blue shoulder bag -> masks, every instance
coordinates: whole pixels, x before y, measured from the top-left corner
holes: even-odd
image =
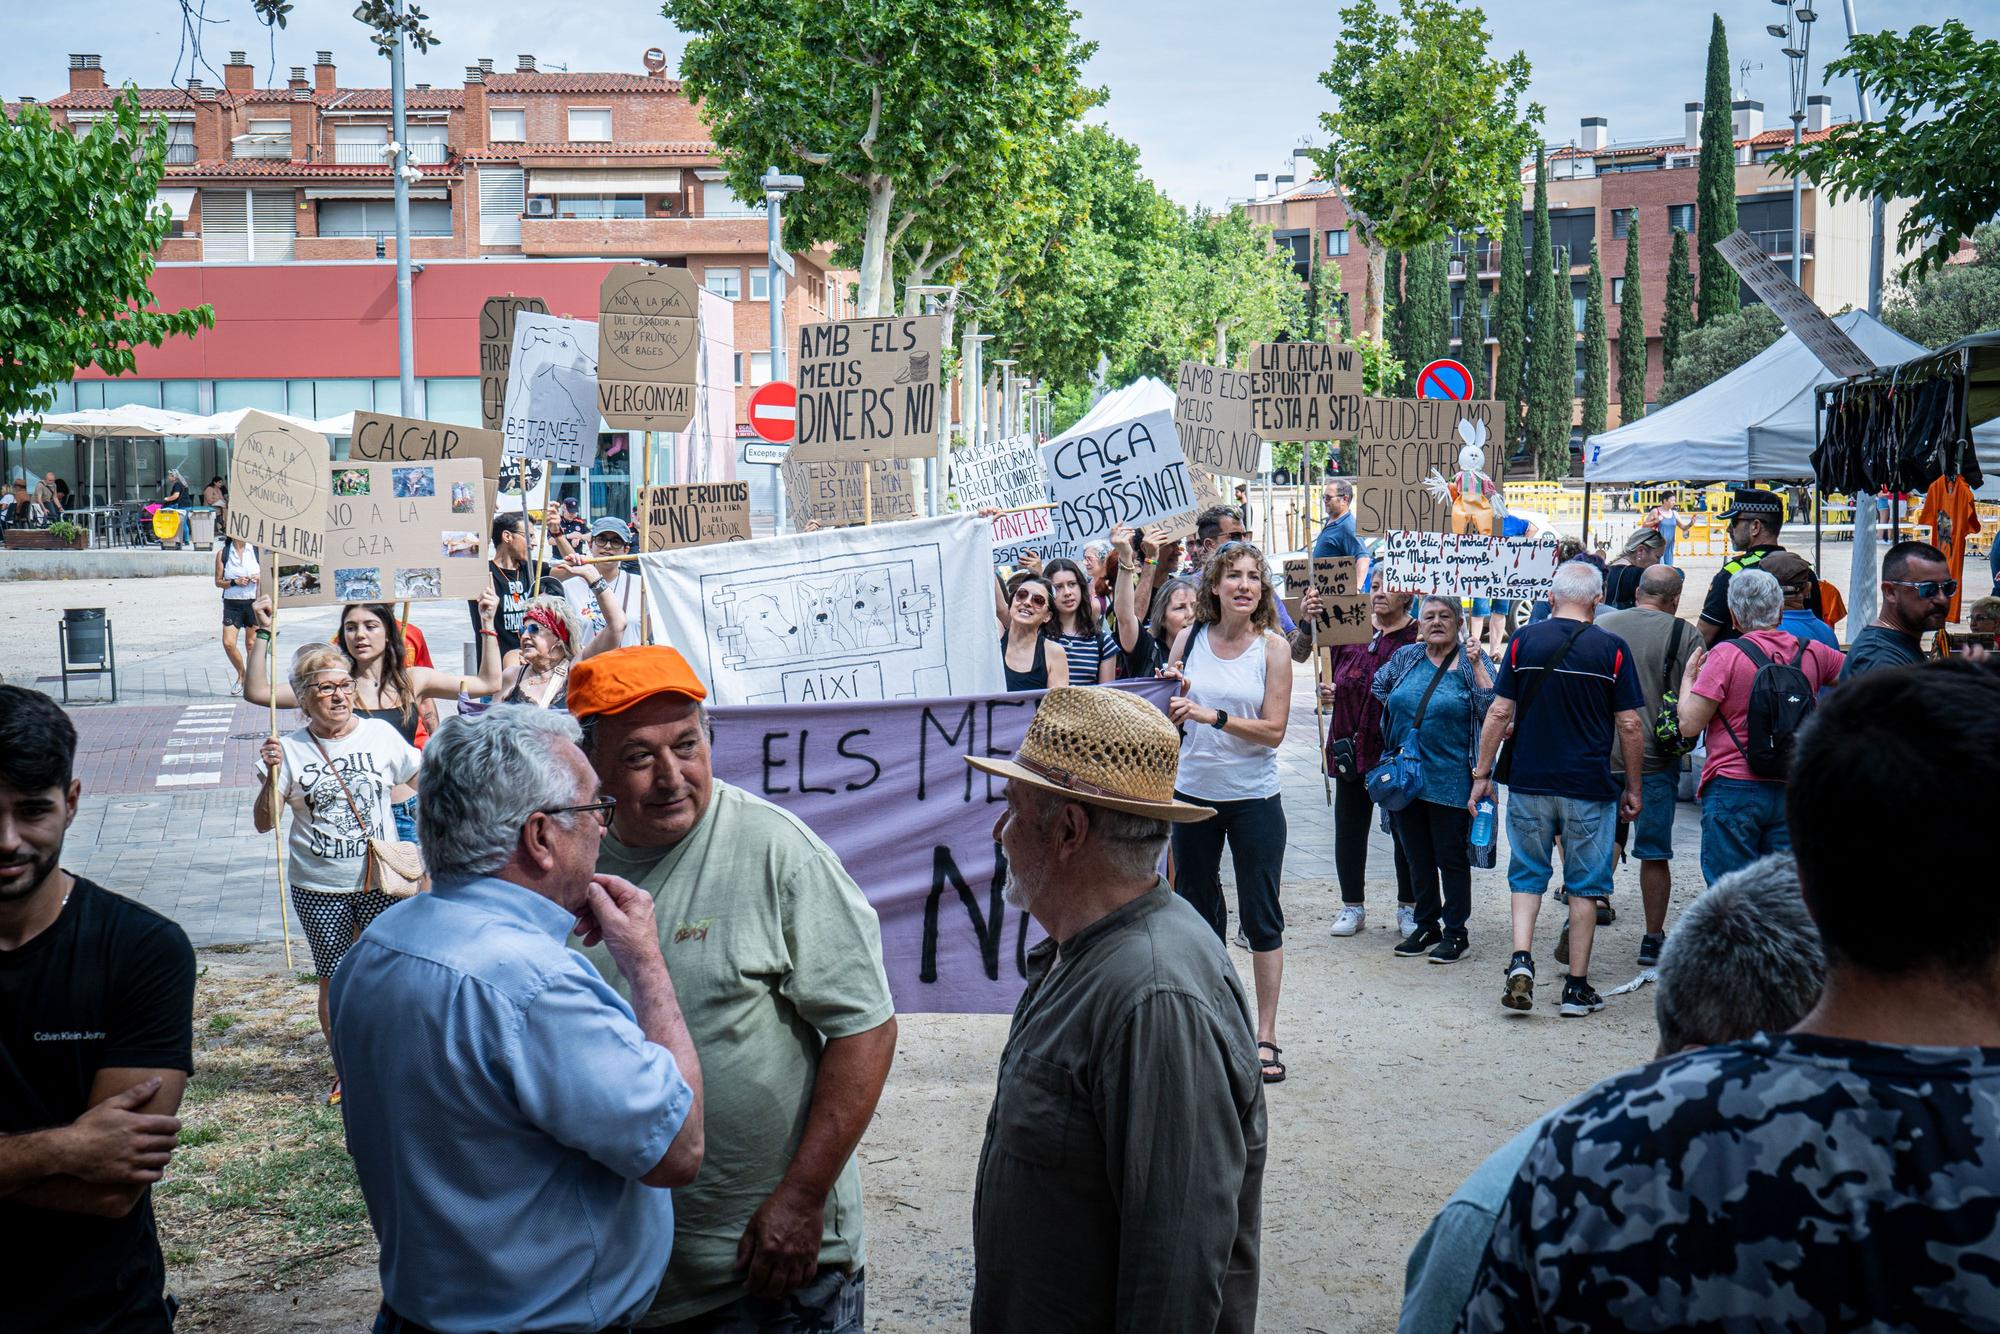
[[[1444,662],[1437,667],[1422,696],[1408,735],[1400,747],[1381,761],[1366,776],[1365,785],[1368,796],[1378,806],[1390,812],[1402,811],[1422,795],[1423,781],[1419,751],[1420,729],[1429,701],[1445,673],[1455,665],[1459,650],[1455,645]]]

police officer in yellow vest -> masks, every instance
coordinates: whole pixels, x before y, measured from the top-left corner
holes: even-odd
[[[1726,561],[1711,583],[1697,625],[1708,647],[1736,636],[1728,606],[1727,591],[1731,576],[1742,570],[1758,567],[1764,557],[1784,549],[1779,543],[1784,511],[1780,497],[1769,490],[1747,489],[1733,491],[1731,506],[1716,517],[1727,522],[1730,541],[1737,554]]]

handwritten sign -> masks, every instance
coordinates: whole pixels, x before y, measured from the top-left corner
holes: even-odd
[[[658,551],[723,542],[748,540],[751,536],[749,483],[743,482],[651,486],[645,489],[645,551]]]
[[[1556,537],[1551,534],[1534,537],[1491,537],[1432,532],[1388,532],[1379,575],[1385,587],[1421,594],[1531,600],[1545,595],[1557,569]]]
[[[231,501],[227,513],[228,535],[258,548],[316,561],[321,555],[327,514],[329,446],[323,435],[255,410],[247,412],[236,429],[230,460],[229,483]]]
[[[363,602],[472,600],[491,585],[483,550],[489,520],[480,507],[483,484],[480,461],[470,458],[424,463],[339,461],[331,466],[331,494],[324,507],[325,545],[319,560],[264,560],[264,587],[276,587],[285,605],[316,606]]]
[[[1188,464],[1216,475],[1249,479],[1257,476],[1261,447],[1252,405],[1252,374],[1192,361],[1182,361],[1177,384],[1174,422]]]
[[[1355,508],[1356,532],[1372,536],[1398,530],[1439,532],[1447,530],[1450,511],[1449,498],[1441,502],[1427,491],[1423,481],[1434,469],[1448,478],[1457,471],[1457,453],[1463,442],[1455,438],[1449,441],[1414,441],[1359,448],[1357,462]]]
[[[794,456],[788,456],[780,468],[791,522],[801,529],[809,522],[816,522],[823,528],[845,527],[864,523],[864,471],[868,474],[867,490],[871,495],[866,520],[877,523],[909,519],[917,516],[917,493],[909,459],[890,459],[868,464],[858,460],[803,461]]]
[[[1454,461],[1457,449],[1464,443],[1458,431],[1459,423],[1473,423],[1485,427],[1484,440],[1505,441],[1500,402],[1489,400],[1407,399],[1367,398],[1360,402],[1354,438],[1363,451],[1372,446],[1413,444],[1450,445]]]
[[[954,451],[950,459],[951,485],[961,509],[999,508],[1010,509],[1046,503],[1049,489],[1034,440],[1024,433],[1006,438],[966,443]]]
[[[933,457],[937,451],[942,316],[871,318],[802,325],[796,364],[797,402],[796,437],[791,456],[803,460]]]
[[[1163,410],[1088,431],[1073,431],[1041,447],[1041,457],[1050,478],[1058,531],[1076,547],[1109,533],[1120,524],[1143,528],[1162,539],[1183,536],[1193,531],[1196,500],[1194,485],[1170,414]]]
[[[1059,543],[1052,520],[1053,506],[1042,504],[990,515],[994,568],[1018,568],[1025,554],[1032,551],[1046,561],[1066,552],[1057,550]]]
[[[592,322],[524,313],[517,316],[503,425],[507,454],[576,468],[596,456],[599,413],[596,392],[596,328]]]
[[[1300,611],[1306,591],[1317,587],[1321,604],[1317,640],[1323,646],[1368,642],[1373,636],[1369,595],[1360,592],[1356,560],[1351,557],[1287,558],[1284,567],[1285,585],[1284,596],[1294,620],[1303,625],[1307,624]]]
[[[688,269],[628,264],[612,266],[600,289],[600,318],[597,324],[598,409],[606,424],[618,429],[676,432],[685,428],[695,412],[699,331],[697,287]]]
[[[486,487],[480,514],[491,516],[500,487],[500,477],[505,441],[499,432],[425,420],[357,411],[354,415],[349,455],[359,461],[420,463],[471,459],[478,462]]]
[[[547,314],[547,302],[540,297],[518,297],[511,295],[490,297],[482,306],[480,320],[481,408],[483,429],[496,432],[501,429],[513,342],[515,318],[522,312]]]
[[[1313,441],[1343,438],[1355,402],[1363,392],[1362,358],[1358,349],[1340,343],[1255,343],[1250,362],[1252,427],[1263,441]]]

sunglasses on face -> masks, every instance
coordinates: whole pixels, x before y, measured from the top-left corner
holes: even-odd
[[[1024,603],[1032,608],[1045,608],[1048,604],[1048,598],[1044,595],[1030,590],[1024,589],[1019,591],[1014,595],[1013,602],[1018,605]]]
[[[1958,581],[1953,579],[1912,581],[1904,580],[1886,580],[1890,584],[1913,589],[1921,599],[1929,600],[1942,596],[1948,598],[1956,594],[1960,586]]]

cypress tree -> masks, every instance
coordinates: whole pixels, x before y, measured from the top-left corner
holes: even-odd
[[[1407,393],[1410,374],[1408,337],[1404,291],[1405,257],[1401,251],[1389,250],[1385,258],[1383,295],[1384,305],[1384,332],[1391,354],[1402,363],[1402,369],[1385,388],[1385,396],[1402,396]]]
[[[1566,250],[1556,250],[1546,265],[1538,265],[1539,283],[1530,311],[1529,436],[1540,479],[1567,477],[1569,466],[1568,440],[1574,401],[1575,327],[1567,286],[1568,258]],[[1538,234],[1534,250],[1539,257],[1547,246]]]
[[[1404,275],[1404,302],[1402,324],[1407,345],[1404,359],[1412,393],[1415,388],[1415,377],[1427,363],[1450,355],[1450,300],[1448,243],[1440,240],[1410,252]]]
[[[1622,292],[1619,358],[1619,387],[1621,407],[1621,424],[1637,420],[1645,410],[1648,359],[1640,258],[1640,220],[1635,209],[1629,228]]]
[[[1483,401],[1491,396],[1489,381],[1491,373],[1484,341],[1485,336],[1484,321],[1481,308],[1484,291],[1477,274],[1478,265],[1472,258],[1472,252],[1468,252],[1467,275],[1464,281],[1460,324],[1461,332],[1458,358],[1471,372],[1470,398]]]
[[[1608,394],[1609,358],[1603,277],[1598,246],[1593,240],[1587,284],[1584,336],[1585,368],[1580,425],[1585,440],[1604,431],[1608,422]]]
[[[1668,272],[1666,277],[1662,326],[1662,366],[1664,375],[1678,358],[1683,338],[1692,326],[1693,286],[1687,232],[1675,228]]]
[[[1715,14],[1709,45],[1698,164],[1697,229],[1697,258],[1700,278],[1698,323],[1705,326],[1718,317],[1736,314],[1740,308],[1740,280],[1714,245],[1738,228],[1729,59],[1724,21]]]
[[[1526,363],[1526,316],[1528,272],[1524,254],[1521,214],[1517,206],[1507,210],[1501,241],[1495,308],[1497,352],[1492,397],[1503,403],[1504,437],[1502,452],[1521,437],[1524,375]]]

